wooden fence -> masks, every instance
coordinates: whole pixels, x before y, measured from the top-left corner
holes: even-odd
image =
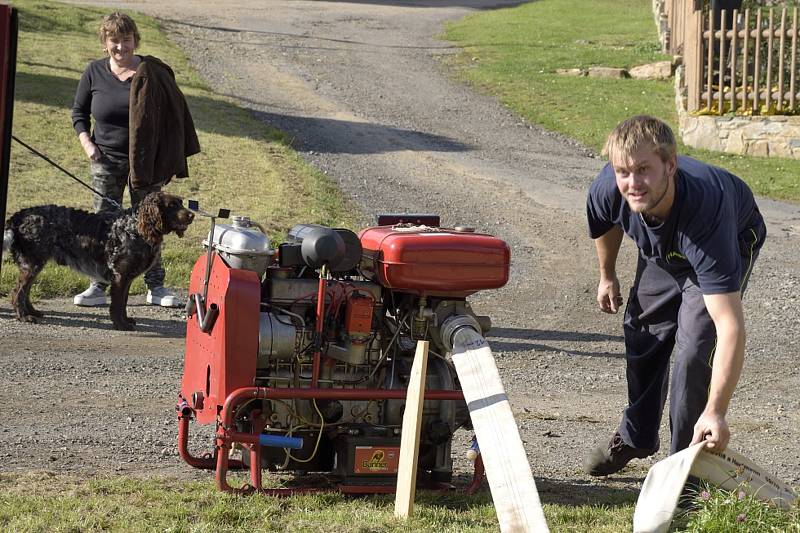
[[[714,15],[701,0],[664,0],[664,9],[669,30],[667,48],[670,53],[682,55],[685,68],[684,80],[687,96],[687,111],[703,111],[714,114],[733,112],[741,114],[794,114],[799,111],[798,76],[798,8],[781,6],[765,8],[733,10],[732,16],[723,9],[716,24]]]

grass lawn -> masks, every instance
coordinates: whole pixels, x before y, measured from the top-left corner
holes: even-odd
[[[212,482],[189,482],[166,478],[141,479],[105,476],[87,480],[42,471],[19,474],[0,474],[0,530],[14,532],[135,531],[199,532],[270,531],[359,532],[410,532],[452,533],[496,531],[498,526],[490,495],[486,490],[468,498],[458,493],[446,494],[423,491],[417,492],[413,516],[406,522],[394,518],[394,496],[351,497],[333,493],[277,498],[258,495],[238,496],[218,492]],[[800,508],[779,514],[766,504],[734,492],[712,491],[698,494],[699,510],[676,518],[671,531],[702,532],[800,532]],[[617,533],[630,531],[634,501],[609,502],[604,504],[590,505],[543,504],[550,531],[584,533]]]
[[[515,8],[477,13],[448,26],[443,37],[463,47],[466,51],[455,61],[462,77],[489,94],[495,95],[510,108],[530,121],[579,140],[599,154],[607,134],[622,120],[637,114],[649,114],[665,120],[677,132],[677,114],[675,110],[673,82],[561,76],[555,71],[562,68],[586,68],[592,66],[628,67],[670,58],[660,54],[650,0],[593,0],[589,3],[570,0],[538,0]],[[746,157],[681,147],[680,151],[686,154],[730,170],[744,179],[758,195],[800,204],[800,161],[787,159]]]
[[[237,531],[400,532],[456,533],[498,531],[497,520],[488,490],[466,498],[461,493],[445,494],[423,491],[417,493],[413,516],[406,522],[394,517],[394,495],[359,497],[330,493],[279,498],[258,495],[238,496],[218,492],[212,482],[188,482],[167,478],[136,479],[119,477],[104,477],[88,480],[82,480],[64,475],[31,472],[24,474],[0,474],[0,528],[4,531],[80,532],[100,531],[232,532]],[[588,506],[544,505],[546,517],[553,531],[613,533],[629,530],[633,510],[631,502],[621,504]]]

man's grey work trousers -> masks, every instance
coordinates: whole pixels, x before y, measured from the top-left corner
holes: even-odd
[[[658,432],[668,389],[670,393],[670,406],[671,454],[688,447],[692,439],[694,426],[707,403],[716,338],[715,326],[706,309],[703,297],[694,272],[687,268],[682,274],[675,274],[640,256],[635,279],[625,312],[624,329],[627,369],[628,403],[619,426],[619,432],[626,444],[635,447],[657,451],[659,444]],[[743,270],[740,289],[743,294],[766,232],[763,227],[750,232],[750,239],[740,242]],[[669,363],[674,348],[675,353],[671,385],[669,386]]]

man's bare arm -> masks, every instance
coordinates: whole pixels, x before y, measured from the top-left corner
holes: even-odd
[[[622,300],[618,278],[616,272],[616,263],[623,236],[623,231],[618,225],[613,228],[595,240],[600,272],[600,279],[597,294],[597,302],[603,312],[610,313],[616,313],[622,304]]]
[[[715,352],[708,400],[706,406],[695,426],[692,444],[705,440],[708,442],[708,448],[718,451],[724,450],[730,438],[730,433],[726,419],[729,404],[739,380],[743,366],[745,346],[745,326],[740,292],[704,296],[706,307],[715,325],[717,336],[717,344]]]

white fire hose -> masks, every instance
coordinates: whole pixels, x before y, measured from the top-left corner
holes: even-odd
[[[478,442],[500,527],[502,533],[545,533],[549,531],[526,453],[491,351],[475,318],[465,315],[457,315],[446,319],[442,327],[442,338],[447,347],[452,347],[453,359]]]
[[[744,456],[736,452],[729,447],[721,453],[715,453],[707,450],[704,443],[699,443],[668,457],[653,465],[648,473],[641,490],[634,514],[633,527],[634,533],[657,533],[666,532],[670,525],[687,478],[691,474],[725,490],[741,490],[759,499],[770,502],[781,508],[788,508],[797,497],[793,489]]]

